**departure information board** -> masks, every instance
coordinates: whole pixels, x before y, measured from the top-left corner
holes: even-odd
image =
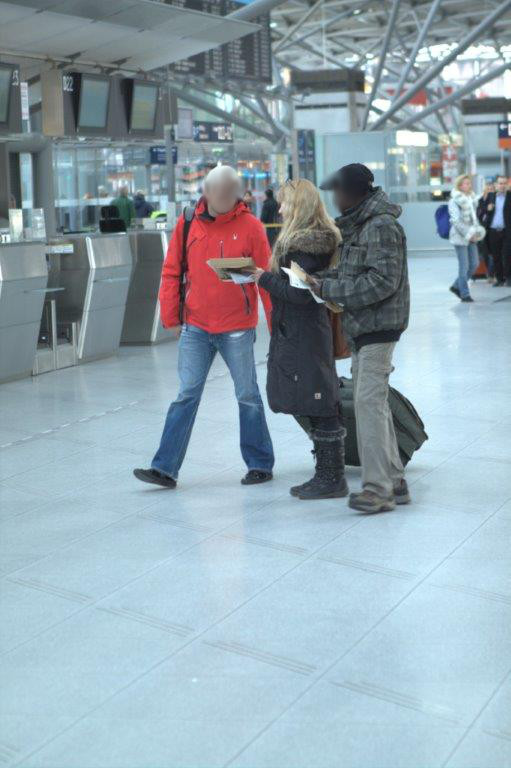
[[[171,69],[177,73],[201,76],[208,75],[229,79],[264,82],[270,84],[272,80],[270,21],[269,13],[252,20],[263,27],[260,31],[206,52],[172,64]],[[170,4],[189,9],[224,16],[245,5],[234,0],[166,0]]]

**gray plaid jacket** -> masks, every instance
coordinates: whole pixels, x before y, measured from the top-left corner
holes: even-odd
[[[403,229],[397,220],[402,211],[401,207],[390,202],[383,190],[377,188],[375,192],[365,200],[350,214],[338,218],[336,222],[342,233],[341,256],[337,269],[323,273],[321,296],[336,303],[344,305],[343,328],[349,342],[363,334],[385,330],[404,330],[408,324],[410,305],[406,237]]]

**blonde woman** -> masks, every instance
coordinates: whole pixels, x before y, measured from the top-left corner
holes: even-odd
[[[449,290],[453,293],[463,302],[473,302],[469,289],[468,282],[477,267],[479,260],[477,242],[485,236],[485,231],[479,223],[477,216],[477,199],[472,189],[472,182],[469,175],[464,174],[457,178],[448,206],[450,222],[449,240],[455,249],[458,260],[458,276]]]
[[[307,273],[313,274],[337,264],[340,234],[333,220],[328,215],[316,187],[307,180],[288,181],[279,191],[278,198],[283,225],[274,249],[269,271],[256,270],[256,281],[270,294],[272,301],[272,331],[268,363],[267,392],[270,408],[275,412],[309,417],[316,461],[315,476],[305,484],[291,488],[291,494],[302,499],[341,498],[349,493],[344,474],[344,430],[341,420],[338,382],[335,365],[331,326],[325,305],[317,302],[309,291],[292,287],[282,267],[289,267],[292,261],[297,262]]]

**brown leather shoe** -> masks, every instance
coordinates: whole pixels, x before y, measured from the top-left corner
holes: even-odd
[[[403,478],[402,480],[395,484],[393,488],[394,496],[395,501],[397,505],[402,505],[411,503],[411,498],[406,480]]]
[[[350,494],[349,501],[349,507],[363,512],[374,513],[389,511],[395,509],[396,503],[393,496],[387,497],[380,496],[376,493],[369,490],[363,490],[362,492]]]

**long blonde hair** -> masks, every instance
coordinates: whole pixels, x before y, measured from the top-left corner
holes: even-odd
[[[278,272],[280,268],[280,254],[285,253],[290,249],[291,242],[297,233],[305,234],[325,230],[331,233],[336,246],[335,251],[341,240],[341,235],[334,221],[328,214],[317,188],[309,181],[305,179],[300,179],[293,181],[288,181],[278,190],[277,199],[280,204],[284,203],[288,206],[289,212],[285,219],[274,248],[271,263],[272,272]]]

